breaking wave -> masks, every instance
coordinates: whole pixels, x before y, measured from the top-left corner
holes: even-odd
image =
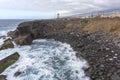
[[[20,57],[18,61],[14,64],[6,69],[2,74],[7,75],[7,79],[10,80],[89,80],[89,79],[86,75],[85,77],[84,68],[88,68],[87,62],[85,60],[77,58],[75,54],[77,52],[73,51],[73,50],[69,44],[63,43],[57,41],[51,40],[40,39],[38,40],[34,40],[32,44],[33,45],[27,46],[21,46],[15,45],[15,48],[11,49],[4,50],[0,51],[0,60],[10,55],[15,52],[18,52],[20,55]],[[16,71],[22,73],[17,76],[15,76]]]

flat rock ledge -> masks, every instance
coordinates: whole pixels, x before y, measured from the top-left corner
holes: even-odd
[[[17,52],[1,60],[0,61],[0,80],[7,80],[6,77],[6,75],[1,75],[2,72],[7,68],[13,64],[19,59],[20,56]]]

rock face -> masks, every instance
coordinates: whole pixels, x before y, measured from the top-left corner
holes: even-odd
[[[5,40],[3,44],[0,46],[0,50],[11,48],[14,48],[14,44],[13,44],[11,39],[6,39],[8,40]]]
[[[118,18],[102,18],[98,19],[98,18],[96,19],[67,19],[49,20],[44,20],[27,22],[21,23],[15,31],[11,32],[12,33],[8,36],[11,36],[16,43],[22,45],[31,44],[32,42],[32,40],[40,38],[49,39],[53,39],[70,44],[77,52],[76,56],[79,57],[83,56],[82,57],[87,60],[90,66],[88,70],[86,70],[87,75],[93,80],[118,80],[118,79],[120,76],[120,53],[120,45],[119,47],[120,41],[120,37],[116,35],[112,35],[114,34],[118,34],[120,33],[119,29],[120,27],[118,27],[120,24],[120,19]],[[109,25],[106,24],[110,23],[109,24]]]
[[[8,35],[9,36],[13,38],[15,42],[21,45],[24,44],[24,45],[29,44],[33,43],[32,42],[32,40],[40,38],[44,38],[48,35],[53,34],[57,32],[66,31],[68,32],[76,29],[77,31],[81,29],[82,28],[78,26],[85,24],[87,22],[84,20],[80,20],[77,22],[76,22],[77,20],[76,19],[74,20],[75,19],[71,20],[66,20],[62,19],[60,20],[44,20],[36,21],[26,22],[19,24],[16,30],[14,31],[9,32]],[[20,43],[22,42],[22,44]],[[26,40],[27,39],[29,40]]]
[[[0,74],[8,67],[17,61],[19,58],[20,57],[18,53],[17,52],[7,57],[2,60],[0,60]],[[0,78],[0,80],[1,80],[1,79]]]

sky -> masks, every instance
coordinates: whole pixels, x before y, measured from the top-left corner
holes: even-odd
[[[0,19],[38,19],[51,18],[55,18],[57,13],[60,13],[60,16],[67,16],[75,14],[80,13],[80,14],[94,11],[98,11],[110,9],[117,9],[115,8],[119,9],[120,7],[120,0],[0,0]]]

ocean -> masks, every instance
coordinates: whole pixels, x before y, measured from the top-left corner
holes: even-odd
[[[36,41],[35,39],[31,45],[24,46],[20,46],[16,44],[13,42],[15,46],[15,48],[10,48],[5,50],[1,50],[0,53],[0,60],[1,60],[12,54],[16,52],[18,52],[20,56],[19,60],[12,65],[7,68],[2,74],[7,76],[7,80],[89,80],[89,77],[86,76],[84,70],[82,69],[87,68],[88,68],[88,66],[87,62],[83,59],[82,58],[80,59],[76,57],[76,53],[69,44],[56,41],[52,39],[37,39]],[[0,36],[2,36],[6,35],[8,31],[15,30],[18,24],[27,20],[0,20]],[[21,73],[18,77],[14,76],[16,72],[21,72]],[[2,42],[6,39],[0,38],[0,45],[4,43]],[[1,63],[0,65],[2,65]]]

